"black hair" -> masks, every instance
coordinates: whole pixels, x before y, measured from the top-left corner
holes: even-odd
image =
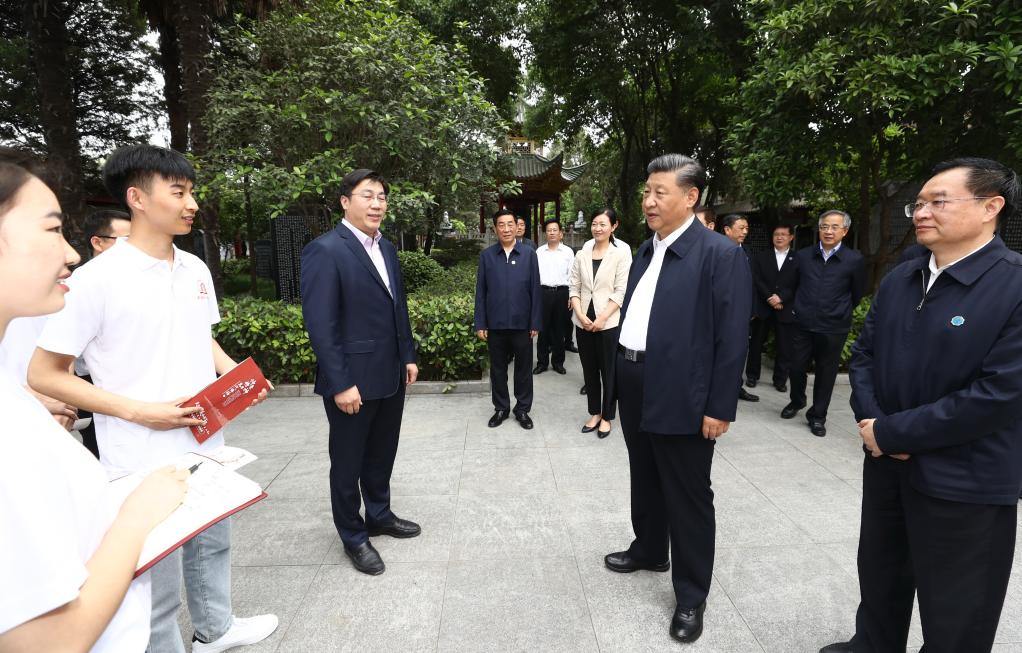
[[[385,194],[389,193],[389,184],[383,176],[374,170],[362,168],[354,170],[345,175],[341,181],[340,195],[350,199],[353,191],[359,184],[366,180],[374,181],[379,183],[383,186]]]
[[[551,224],[556,224],[560,230],[562,229],[560,221],[556,218],[549,218],[543,223],[543,227],[544,233],[547,226]]]
[[[34,177],[46,182],[43,176],[44,170],[39,160],[31,153],[20,149],[5,147],[0,147],[0,214],[5,213],[13,202],[15,197],[22,187]]]
[[[515,215],[515,219],[516,223],[520,221],[523,222],[527,223],[526,217],[518,215]]]
[[[695,207],[694,212],[696,214],[703,214],[705,218],[703,218],[706,223],[711,223],[716,224],[716,212],[710,207],[703,205]]]
[[[157,175],[167,180],[176,181],[188,180],[194,184],[196,179],[194,168],[185,156],[177,151],[148,144],[140,144],[118,148],[107,158],[102,171],[103,180],[108,192],[129,212],[126,194],[129,188],[137,187],[149,192],[152,187],[152,179]]]
[[[676,183],[680,188],[695,187],[701,197],[707,181],[705,170],[695,159],[681,154],[672,153],[658,156],[647,165],[647,176],[657,173],[666,172],[676,173]]]
[[[125,220],[130,220],[130,214],[117,210],[104,209],[96,211],[88,215],[84,222],[84,235],[87,240],[94,236],[110,236],[112,221],[116,219]]]
[[[999,222],[1012,218],[1018,213],[1022,196],[1019,177],[1015,171],[994,160],[976,157],[961,157],[940,162],[932,168],[931,177],[955,168],[966,168],[968,172],[966,183],[968,190],[978,196],[1001,196],[1006,201],[997,216]]]
[[[492,220],[493,224],[496,225],[498,219],[505,215],[510,215],[515,218],[516,224],[518,219],[515,215],[513,211],[507,208],[498,209],[493,215]]]
[[[789,235],[794,235],[794,226],[789,223],[783,222],[775,225],[771,233],[779,229],[784,229],[788,231]]]
[[[599,215],[606,215],[612,227],[618,223],[618,216],[615,210],[608,206],[609,207],[604,207],[593,212],[590,216],[590,225]],[[612,245],[617,246],[613,234],[611,234],[609,240]]]
[[[736,213],[732,213],[725,216],[721,219],[720,223],[722,228],[726,228],[733,227],[735,223],[739,220],[745,220],[748,224],[749,220],[746,215]]]

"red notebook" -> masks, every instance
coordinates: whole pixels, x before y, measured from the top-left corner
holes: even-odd
[[[250,356],[180,406],[198,406],[202,409],[195,416],[205,420],[205,424],[189,427],[198,443],[203,443],[250,406],[257,395],[264,389],[269,390],[270,386],[263,374]]]

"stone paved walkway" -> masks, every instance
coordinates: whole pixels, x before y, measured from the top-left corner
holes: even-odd
[[[567,377],[548,372],[536,378],[535,430],[526,432],[510,419],[496,430],[485,427],[491,411],[488,395],[409,397],[392,486],[395,513],[422,523],[423,535],[412,540],[373,538],[388,567],[384,576],[371,577],[355,572],[343,554],[330,517],[326,420],[319,398],[273,399],[243,417],[228,433],[228,443],[251,450],[261,457],[242,471],[265,486],[271,497],[235,518],[233,557],[234,610],[239,616],[274,611],[282,625],[270,639],[244,651],[473,652],[603,651],[808,652],[851,635],[857,598],[856,553],[861,493],[861,450],[847,402],[848,386],[838,386],[825,439],[811,436],[802,417],[788,422],[777,417],[787,399],[768,386],[757,388],[760,404],[741,403],[738,421],[718,444],[713,471],[717,516],[717,557],[702,639],[688,647],[672,642],[666,630],[674,606],[669,574],[616,574],[604,569],[602,555],[629,545],[627,454],[618,427],[606,441],[578,432],[586,412],[577,357],[569,353]],[[1022,652],[1022,554],[1020,546],[998,636],[997,653]],[[911,651],[922,643],[917,624],[910,638]]]

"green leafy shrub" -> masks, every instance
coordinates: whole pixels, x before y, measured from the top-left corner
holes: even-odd
[[[445,238],[437,240],[429,255],[445,268],[451,268],[465,262],[477,262],[482,242],[475,239],[464,239]]]
[[[224,276],[232,276],[236,275],[241,276],[249,274],[250,270],[251,258],[233,258],[221,261],[221,265]]]
[[[442,276],[436,279],[431,283],[421,287],[416,292],[416,296],[425,297],[442,296],[459,293],[467,293],[474,296],[478,266],[476,262],[462,262],[444,272]]]
[[[300,305],[248,297],[225,297],[220,302],[221,321],[213,328],[214,336],[226,352],[238,361],[252,355],[268,379],[276,383],[312,382],[315,369],[315,358],[305,329]]]
[[[486,343],[476,338],[473,328],[474,296],[470,293],[459,293],[442,296],[432,296],[421,294],[409,298],[408,304],[410,321],[417,352],[421,377],[430,380],[454,380],[479,379],[488,356]]]
[[[413,251],[399,251],[398,256],[402,273],[404,278],[406,293],[412,293],[424,286],[432,283],[443,276],[444,271],[441,265],[421,252]]]
[[[853,312],[851,328],[842,350],[841,359],[841,368],[846,370],[850,361],[852,352],[851,351],[852,346],[860,334],[863,328],[866,316],[871,305],[872,296],[866,296],[860,302]]]

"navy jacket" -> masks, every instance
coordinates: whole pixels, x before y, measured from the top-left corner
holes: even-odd
[[[335,229],[316,238],[303,249],[301,263],[302,309],[306,328],[317,360],[315,392],[327,398],[356,385],[363,401],[387,397],[396,393],[404,379],[406,364],[416,361],[402,276],[394,246],[384,238],[379,243],[386,265],[393,297],[388,292],[376,268],[364,248],[347,227],[339,223]]]
[[[816,333],[847,333],[850,329],[853,311],[864,295],[866,282],[865,268],[862,254],[844,244],[825,262],[818,242],[812,246],[801,249],[794,255],[798,271],[798,279],[793,308],[796,321],[801,328]]]
[[[542,301],[538,261],[535,249],[517,242],[510,253],[510,257],[506,257],[502,246],[499,242],[480,252],[477,276],[474,319],[475,330],[542,330]]]
[[[909,453],[910,479],[918,491],[942,499],[972,503],[1016,505],[1022,483],[1022,256],[1008,249],[999,237],[985,248],[941,273],[924,299],[923,293],[929,274],[927,257],[917,257],[898,266],[883,279],[866,319],[863,332],[854,345],[850,373],[853,392],[851,402],[856,419],[877,418],[873,428],[879,447],[886,453]]]
[[[701,433],[703,416],[735,421],[740,379],[747,353],[752,293],[751,273],[744,252],[724,236],[709,230],[696,221],[667,250],[657,283],[648,325],[641,430],[654,433],[691,435]],[[650,238],[639,247],[631,268],[622,313],[625,321],[635,287],[651,263],[653,251]]]
[[[755,316],[762,318],[766,318],[774,314],[781,323],[790,323],[795,321],[793,309],[798,270],[795,260],[795,252],[790,249],[779,271],[776,264],[775,250],[771,246],[768,250],[755,253],[751,258],[755,297]],[[775,311],[765,300],[775,293],[781,298],[784,308],[780,311]]]

